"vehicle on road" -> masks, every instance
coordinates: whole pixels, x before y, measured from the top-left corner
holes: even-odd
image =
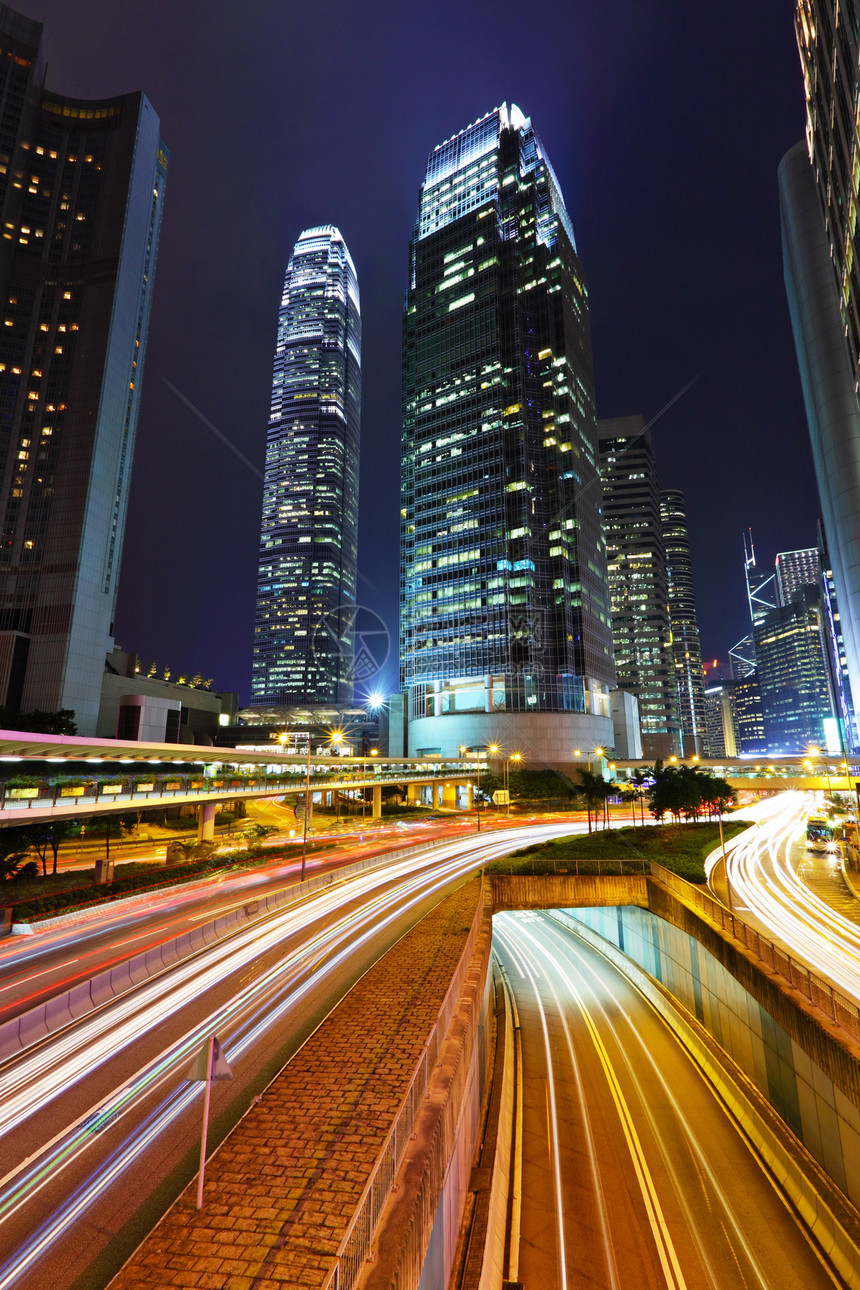
[[[834,829],[826,817],[820,816],[810,816],[807,821],[806,832],[806,849],[815,852],[823,852],[836,849],[836,843],[834,839]]]

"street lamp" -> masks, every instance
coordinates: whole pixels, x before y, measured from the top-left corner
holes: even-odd
[[[505,765],[506,788],[508,793],[507,804],[507,815],[510,816],[510,791],[509,787],[510,773],[510,762],[513,761],[518,763],[522,760],[522,756],[519,752],[511,754],[506,760]]]

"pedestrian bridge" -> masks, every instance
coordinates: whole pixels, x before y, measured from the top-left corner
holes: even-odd
[[[372,818],[381,816],[382,788],[404,785],[409,803],[468,810],[472,805],[474,784],[483,764],[461,760],[384,758],[372,754],[353,757],[284,754],[278,749],[252,750],[188,747],[188,757],[182,757],[185,746],[0,731],[0,826],[170,806],[194,805],[200,808],[200,839],[212,837],[216,807],[231,800],[279,796],[308,799],[310,811],[328,795],[370,790]]]

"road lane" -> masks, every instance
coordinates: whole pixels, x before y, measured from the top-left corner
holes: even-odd
[[[837,1284],[793,1218],[696,1067],[662,1021],[618,970],[544,913],[504,914],[495,915],[495,944],[516,999],[522,1035],[524,1089],[522,1206],[517,1277],[527,1286],[635,1288],[645,1290],[724,1290],[729,1286],[800,1290]]]
[[[190,1058],[208,1034],[218,1032],[237,1079],[213,1090],[213,1120],[221,1135],[247,1107],[248,1102],[354,980],[447,891],[473,873],[477,865],[508,850],[511,837],[491,833],[397,860],[326,888],[210,947],[48,1039],[0,1068],[0,1249],[10,1252],[0,1268],[0,1287],[59,1288],[86,1274],[89,1259],[112,1242],[133,1246],[139,1207],[160,1190],[165,1205],[191,1176],[194,1137],[199,1131],[199,1089],[184,1079]],[[538,840],[558,832],[558,825],[528,831],[527,838]]]
[[[816,797],[812,793],[790,791],[761,805],[754,828],[727,847],[727,865],[733,908],[740,917],[852,999],[860,1003],[860,925],[820,897],[821,885],[818,892],[802,881],[800,870],[805,854],[805,823]]]

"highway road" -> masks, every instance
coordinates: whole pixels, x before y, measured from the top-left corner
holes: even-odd
[[[352,982],[448,890],[467,879],[479,864],[508,851],[512,834],[504,830],[458,840],[378,867],[332,885],[241,930],[36,1045],[0,1068],[0,1289],[55,1290],[103,1285],[195,1171],[203,1086],[185,1079],[189,1063],[209,1034],[217,1033],[236,1075],[232,1083],[214,1084],[212,1100],[213,1146]],[[515,830],[517,845],[557,835],[564,830],[557,824]],[[150,919],[169,916],[176,895],[155,914],[148,908],[132,916]],[[247,888],[227,890],[226,882],[218,896],[223,900],[248,899]],[[142,941],[114,947],[118,953],[136,953]],[[203,911],[189,917],[212,917],[212,899]],[[24,950],[39,953],[29,937]]]
[[[729,1287],[804,1290],[839,1285],[778,1195],[703,1077],[664,1023],[616,968],[544,913],[496,914],[494,943],[516,1000],[523,1048],[522,1188],[517,1266],[510,1274],[527,1287],[604,1290],[725,1290]]]
[[[789,791],[763,802],[752,814],[757,821],[753,830],[727,845],[727,867],[734,912],[855,1001],[860,1002],[860,924],[848,915],[839,877],[839,858],[836,852],[813,861],[805,848],[805,822],[816,795],[807,792]],[[839,901],[821,899],[828,891],[841,897]],[[814,869],[814,884],[803,880]]]

